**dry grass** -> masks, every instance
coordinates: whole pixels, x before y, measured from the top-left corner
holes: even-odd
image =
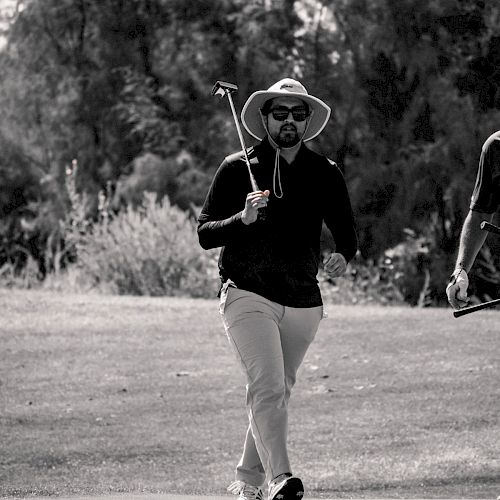
[[[119,491],[132,492],[223,493],[238,459],[246,425],[243,380],[222,331],[215,300],[77,295],[1,290],[2,318],[0,326],[0,496],[91,494]],[[311,495],[327,498],[493,498],[500,494],[500,359],[499,312],[487,311],[456,320],[448,310],[368,307],[331,306],[305,361],[291,402],[290,449],[295,472],[301,475]]]

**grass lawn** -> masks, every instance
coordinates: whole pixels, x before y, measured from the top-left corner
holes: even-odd
[[[0,290],[0,496],[91,494],[117,492],[224,493],[239,457],[247,423],[244,408],[244,379],[223,334],[216,301],[174,298],[145,298],[57,294],[45,292]],[[324,320],[301,369],[290,407],[290,454],[295,473],[303,478],[308,495],[324,498],[496,498],[500,493],[500,311],[487,310],[454,320],[449,310],[342,306],[327,306],[328,318]]]

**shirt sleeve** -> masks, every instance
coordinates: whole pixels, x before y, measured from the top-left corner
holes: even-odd
[[[328,160],[329,163],[327,172],[328,182],[324,184],[327,189],[325,195],[324,218],[325,224],[332,234],[336,247],[336,252],[340,253],[345,257],[348,262],[355,256],[358,248],[358,243],[353,212],[345,180],[340,170],[335,163]]]
[[[481,153],[475,185],[471,200],[470,209],[491,214],[496,211],[500,203],[500,138],[495,140],[486,142],[483,146]]]
[[[232,193],[234,190],[230,187],[235,185],[233,178],[236,172],[225,159],[216,172],[198,219],[198,226],[197,231],[200,244],[202,248],[207,249],[225,246],[229,243],[238,239],[246,229],[247,227],[242,220],[242,210],[237,210],[241,204],[241,200],[232,200]]]

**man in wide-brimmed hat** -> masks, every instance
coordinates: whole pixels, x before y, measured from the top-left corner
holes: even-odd
[[[303,496],[303,482],[292,473],[287,451],[287,422],[289,397],[300,365],[323,317],[323,306],[317,276],[320,259],[320,240],[323,221],[334,236],[335,248],[325,259],[324,269],[333,278],[341,276],[358,249],[351,206],[344,178],[335,164],[303,144],[320,134],[329,119],[330,109],[324,102],[308,93],[302,84],[288,77],[273,85],[268,90],[255,92],[248,98],[241,115],[244,127],[259,143],[246,151],[251,170],[261,190],[252,190],[244,152],[239,152],[224,159],[214,178],[199,218],[198,234],[200,243],[204,249],[221,247],[219,266],[222,284],[220,292],[220,310],[226,332],[247,378],[247,406],[249,425],[241,459],[236,469],[236,477],[229,490],[245,500],[263,500],[263,488],[267,479],[269,499],[294,500]]]

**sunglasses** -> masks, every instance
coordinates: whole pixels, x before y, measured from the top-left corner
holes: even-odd
[[[270,114],[272,114],[273,118],[278,121],[285,121],[291,112],[294,121],[301,122],[305,120],[309,116],[309,112],[306,108],[301,106],[290,108],[283,106],[279,106],[270,110]]]

